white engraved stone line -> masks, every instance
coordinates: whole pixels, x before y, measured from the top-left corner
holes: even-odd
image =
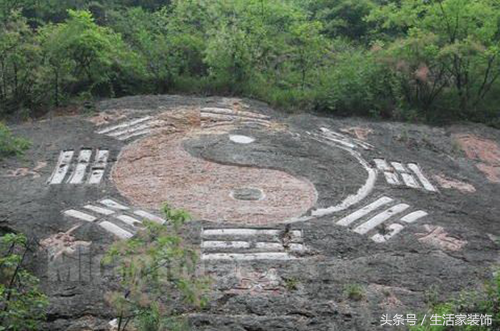
[[[385,176],[387,183],[389,183],[391,185],[400,185],[400,182],[397,173],[386,171],[385,170],[384,175]]]
[[[107,150],[97,150],[96,156],[88,182],[90,184],[99,184],[101,181],[104,175],[107,164],[107,161],[109,157],[109,151]]]
[[[257,242],[255,245],[256,248],[264,250],[273,251],[284,251],[285,249],[283,245],[284,244],[279,243],[261,242]]]
[[[238,248],[250,248],[250,244],[249,242],[241,241],[204,241],[202,244],[202,248],[207,249],[213,249]]]
[[[201,113],[201,119],[204,120],[210,119],[219,120],[241,121],[249,122],[253,122],[265,124],[271,123],[267,120],[256,118],[251,118],[238,116],[237,114],[227,114],[227,115],[207,113]]]
[[[218,114],[232,114],[244,117],[256,118],[265,119],[270,119],[270,117],[265,115],[244,111],[233,111],[232,109],[222,108],[210,107],[206,107],[201,110],[201,112],[215,113]]]
[[[147,212],[142,210],[135,210],[133,213],[144,218],[145,219],[161,224],[163,224],[167,221],[163,219],[162,218]]]
[[[99,225],[106,230],[111,233],[122,239],[127,239],[133,237],[133,234],[121,228],[114,224],[107,221],[105,221],[99,224]]]
[[[109,209],[103,208],[96,206],[91,205],[87,205],[82,208],[84,208],[88,210],[90,210],[103,215],[110,215],[115,213],[115,211]]]
[[[395,170],[399,172],[406,173],[407,171],[405,167],[404,167],[402,163],[398,162],[391,162],[391,164],[394,168]]]
[[[72,174],[68,180],[69,185],[70,184],[81,184],[84,180],[87,168],[89,164],[92,154],[92,149],[82,149],[79,154],[77,164]]]
[[[413,212],[403,217],[400,221],[407,223],[412,223],[424,217],[428,216],[428,213],[424,211],[415,211],[417,212]]]
[[[374,162],[378,169],[384,171],[393,171],[393,168],[389,166],[385,159],[374,159]]]
[[[123,141],[124,141],[131,138],[139,136],[144,135],[151,133],[151,129],[149,128],[147,129],[146,129],[135,132],[125,135],[117,137],[118,140]]]
[[[151,119],[150,115],[146,117],[137,119],[127,122],[109,127],[99,131],[96,132],[99,134],[104,134],[120,129],[132,126],[146,121]]]
[[[367,215],[377,209],[393,201],[394,200],[388,197],[382,197],[374,202],[360,209],[338,221],[337,224],[343,226],[348,226],[354,222]]]
[[[292,251],[295,252],[301,252],[306,251],[306,249],[304,245],[302,244],[291,244],[287,247]]]
[[[354,231],[355,232],[363,235],[374,229],[378,226],[382,224],[393,216],[402,212],[409,208],[410,206],[406,204],[399,204],[386,210],[378,214],[366,222],[355,228]]]
[[[150,122],[143,124],[139,125],[124,129],[125,130],[116,131],[108,134],[109,136],[114,137],[118,137],[124,135],[130,134],[135,132],[140,131],[147,129],[150,129],[151,125],[151,122]]]
[[[53,173],[49,180],[50,185],[51,184],[60,184],[63,182],[74,154],[74,151],[68,151],[62,151],[59,156],[57,164]]]
[[[420,187],[418,183],[413,176],[407,173],[400,173],[401,176],[406,186],[413,188],[418,188]]]
[[[401,232],[404,228],[405,227],[399,224],[396,223],[392,224],[388,227],[389,233],[385,235],[379,234],[373,235],[372,240],[378,243],[383,243],[389,240],[396,235]]]
[[[325,208],[319,209],[312,211],[311,216],[315,217],[319,217],[342,211],[358,203],[362,200],[366,198],[374,189],[378,174],[377,170],[372,168],[366,161],[361,154],[357,152],[352,149],[341,146],[336,145],[337,147],[342,149],[346,151],[352,155],[361,164],[368,174],[368,177],[363,186],[354,194],[349,196],[343,201],[338,205]],[[320,139],[314,134],[313,139],[323,143],[325,140]]]
[[[119,215],[121,216],[116,216],[116,218],[122,221],[127,224],[135,227],[136,226],[142,224],[142,221],[136,219],[132,217],[125,215]]]
[[[413,163],[409,163],[407,166],[418,178],[426,190],[434,192],[437,192],[437,190],[424,175],[420,168],[417,164]]]
[[[97,218],[91,215],[75,210],[69,210],[62,212],[67,216],[75,218],[89,222],[93,222],[98,219]]]
[[[219,236],[223,235],[228,236],[246,236],[267,235],[279,235],[281,230],[273,230],[253,229],[203,229],[203,236]]]
[[[104,199],[100,201],[100,203],[110,208],[120,210],[127,210],[130,208],[125,206],[124,206],[110,199]]]
[[[202,260],[228,260],[232,261],[233,260],[243,261],[262,260],[293,260],[297,258],[286,253],[269,253],[250,253],[246,254],[226,253],[202,254]]]

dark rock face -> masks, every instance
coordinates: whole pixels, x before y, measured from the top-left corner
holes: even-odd
[[[438,128],[421,125],[334,118],[311,114],[283,115],[258,102],[248,100],[170,96],[139,96],[105,101],[98,105],[100,126],[95,126],[86,116],[63,117],[16,126],[13,131],[30,139],[34,144],[23,159],[2,161],[0,168],[0,230],[21,231],[39,239],[43,244],[31,259],[32,266],[51,302],[46,330],[106,330],[114,314],[104,301],[105,294],[113,288],[110,271],[99,264],[111,242],[136,233],[143,213],[160,216],[157,210],[117,187],[119,165],[124,154],[132,170],[140,175],[142,161],[160,162],[151,172],[150,187],[159,190],[152,193],[167,203],[175,190],[177,208],[193,205],[211,215],[224,206],[232,214],[250,215],[245,223],[222,219],[196,219],[186,228],[185,235],[199,251],[201,259],[199,273],[213,278],[209,306],[202,311],[188,314],[193,330],[387,330],[379,324],[382,314],[416,314],[426,309],[425,298],[431,290],[440,299],[451,298],[464,290],[471,290],[491,276],[491,267],[500,263],[500,187],[494,175],[499,162],[495,153],[463,151],[455,138],[469,135],[486,142],[485,146],[500,146],[500,131],[475,125]],[[294,218],[282,217],[266,223],[265,214],[280,208],[280,201],[293,201],[293,179],[312,185],[316,194],[313,207]],[[181,148],[197,167],[138,151],[127,154],[134,146],[154,137],[182,140]],[[55,169],[62,151],[74,151],[61,184],[47,184]],[[166,181],[160,167],[175,167],[175,180]],[[100,183],[90,183],[91,169],[105,171]],[[222,167],[231,167],[230,177],[222,178],[210,175]],[[283,182],[258,179],[260,175],[282,174]],[[110,151],[106,161],[96,162],[98,151]],[[355,284],[362,292],[359,299],[348,294]],[[200,177],[195,186],[184,179],[193,174]],[[164,181],[178,186],[161,187],[156,183]],[[245,175],[257,170],[257,178]],[[88,160],[82,150],[92,154]]]

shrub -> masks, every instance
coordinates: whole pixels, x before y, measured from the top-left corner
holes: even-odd
[[[45,313],[48,303],[47,297],[38,289],[39,280],[24,268],[29,247],[29,243],[27,239],[24,235],[8,234],[0,238],[0,331],[23,331],[38,330],[40,322],[45,319]]]
[[[0,159],[9,156],[22,155],[25,150],[29,148],[30,144],[27,140],[21,138],[17,138],[13,136],[11,132],[7,126],[0,122]]]

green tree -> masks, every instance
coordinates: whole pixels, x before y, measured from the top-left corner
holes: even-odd
[[[459,109],[460,115],[472,117],[476,116],[484,100],[500,76],[500,2],[493,0],[437,0],[425,1],[403,0],[399,3],[391,3],[373,10],[369,20],[379,22],[381,29],[397,27],[404,32],[400,38],[389,45],[389,54],[393,59],[391,68],[406,81],[407,99],[420,99],[422,108],[428,110],[441,93],[449,92],[456,96],[456,103],[453,107]]]
[[[0,238],[0,330],[11,331],[21,331],[38,330],[40,326],[40,322],[44,320],[46,309],[48,305],[47,297],[38,289],[39,280],[24,268],[29,250],[30,244],[24,235],[8,234]]]
[[[180,312],[178,305],[182,303],[195,307],[199,307],[205,304],[203,293],[207,284],[206,280],[196,275],[197,255],[195,251],[187,245],[180,235],[181,229],[185,222],[189,220],[189,214],[183,211],[171,209],[166,205],[163,210],[168,220],[167,225],[162,225],[152,222],[145,222],[146,228],[138,233],[134,238],[114,244],[110,249],[104,263],[114,265],[119,279],[119,287],[114,292],[109,293],[108,300],[115,310],[117,315],[118,331],[122,331],[132,324],[142,330],[154,331],[167,330],[172,330],[182,326],[182,320],[179,316]]]

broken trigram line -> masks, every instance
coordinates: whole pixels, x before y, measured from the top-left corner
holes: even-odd
[[[118,140],[124,141],[134,137],[137,137],[149,134],[153,129],[155,127],[165,122],[157,120],[150,116],[144,116],[146,117],[132,119],[121,123],[106,127],[97,131],[98,134],[103,134],[109,136]]]
[[[202,242],[201,246],[202,250],[202,260],[252,261],[257,260],[290,260],[297,259],[296,255],[306,251],[303,241],[303,236],[301,230],[258,229],[252,228],[208,228],[201,231]]]
[[[402,162],[392,162],[389,164],[386,160],[382,159],[374,159],[374,162],[378,169],[383,172],[385,177],[388,184],[393,185],[401,185],[402,181],[407,187],[414,188],[423,188],[428,191],[434,192],[438,192],[437,190],[425,176],[422,171],[418,164],[414,163],[409,163],[405,166]],[[402,180],[401,183],[400,176]]]
[[[101,149],[96,150],[95,155],[92,148],[82,148],[76,158],[74,150],[66,150],[61,152],[54,170],[47,183],[51,185],[64,184],[62,183],[75,184],[99,184],[103,179],[107,166],[109,155],[109,150]],[[91,165],[92,156],[94,153],[94,159]],[[70,173],[67,179],[68,172]]]
[[[236,123],[241,124],[248,124],[269,127],[271,124],[269,116],[259,114],[251,112],[245,111],[236,111],[231,109],[225,108],[207,107],[201,109],[200,114],[201,119],[204,127],[207,127],[221,125],[232,124]]]
[[[71,209],[63,211],[64,215],[69,217],[87,222],[94,222],[109,232],[121,239],[127,239],[132,237],[139,229],[143,228],[143,220],[147,220],[162,224],[166,222],[164,219],[149,212],[127,206],[110,199],[102,199],[97,203],[89,204],[77,209]]]
[[[408,225],[428,215],[427,212],[420,210],[409,212],[410,206],[407,204],[397,202],[393,199],[388,197],[382,197],[377,200],[337,221],[336,224],[342,226],[349,227],[352,231],[362,235],[370,235],[372,240],[378,243],[386,242],[398,234]],[[386,226],[387,222],[391,224]]]

